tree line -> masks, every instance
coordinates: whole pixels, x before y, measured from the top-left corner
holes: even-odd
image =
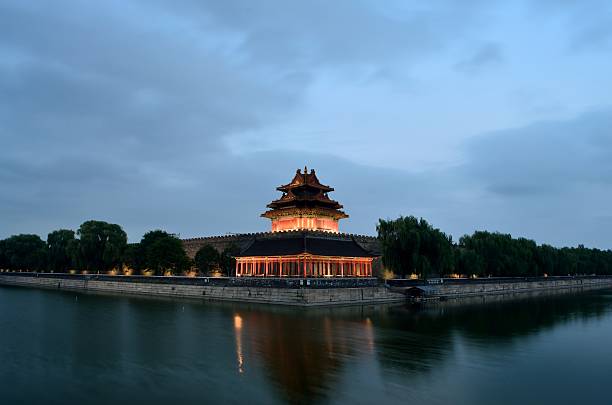
[[[508,234],[484,231],[477,231],[470,235],[463,235],[457,243],[453,242],[452,237],[429,224],[426,220],[409,216],[391,220],[379,220],[377,227],[378,235],[381,245],[383,265],[399,277],[408,277],[415,274],[422,278],[454,275],[468,277],[495,277],[585,275],[591,274],[606,275],[612,274],[612,251],[589,248],[583,246],[558,248],[545,244],[538,245],[535,241],[521,237],[515,238]]]
[[[420,278],[456,275],[482,277],[582,275],[587,274],[612,275],[612,251],[589,248],[583,246],[558,248],[545,244],[538,245],[535,241],[495,232],[479,231],[461,237],[457,243],[451,237],[424,220],[409,216],[391,220],[380,220],[377,229],[382,255],[382,265],[397,277],[409,277],[416,274]],[[83,223],[77,230],[61,229],[49,233],[46,241],[33,234],[14,235],[0,241],[0,270],[67,273],[71,272],[160,275],[231,275],[235,266],[234,258],[239,252],[239,248],[233,245],[220,252],[211,245],[202,246],[193,259],[188,257],[179,238],[163,230],[154,230],[146,233],[138,243],[127,243],[127,235],[120,225],[92,220]]]
[[[0,241],[0,269],[16,271],[99,273],[160,275],[213,274],[226,275],[231,274],[235,263],[233,256],[239,253],[238,247],[232,246],[219,253],[212,245],[204,245],[196,254],[193,260],[188,257],[180,239],[174,235],[162,230],[154,230],[146,233],[138,243],[128,243],[126,233],[120,225],[100,221],[90,220],[81,224],[77,231],[66,229],[56,230],[48,234],[46,242],[34,234],[26,234],[14,235]]]

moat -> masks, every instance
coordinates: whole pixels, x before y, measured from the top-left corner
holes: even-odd
[[[612,289],[558,292],[537,297],[525,296],[505,301],[462,305],[440,304],[419,308],[404,306],[366,306],[335,308],[292,308],[111,295],[0,286],[0,390],[3,403],[101,404],[130,402],[152,404],[175,402],[202,403],[373,403],[464,404],[611,403],[612,397],[608,388],[612,365]]]

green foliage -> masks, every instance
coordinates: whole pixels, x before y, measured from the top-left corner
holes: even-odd
[[[222,255],[220,255],[216,249],[212,245],[206,244],[199,249],[196,254],[194,260],[195,265],[198,270],[201,274],[207,274],[215,268],[221,266]]]
[[[91,220],[83,223],[77,232],[79,237],[78,242],[73,242],[69,244],[69,249],[71,253],[73,261],[80,267],[90,271],[99,271],[104,272],[120,266],[127,243],[127,235],[119,225],[105,222]]]
[[[489,277],[526,276],[592,274],[612,274],[612,251],[586,248],[581,245],[575,248],[556,248],[546,244],[538,245],[532,240],[524,238],[514,238],[510,235],[495,232],[477,231],[470,235],[463,236],[456,245],[443,233],[429,225],[426,221],[412,217],[401,217],[393,221],[380,220],[377,227],[383,255],[383,263],[386,268],[404,277],[413,272],[418,273],[422,278],[433,274],[448,275],[453,272],[469,276]]]
[[[156,230],[148,232],[144,235],[139,248],[144,258],[144,267],[151,270],[157,275],[163,275],[167,270],[175,274],[180,274],[189,269],[191,262],[184,249],[181,240],[173,235],[161,230]]]
[[[603,252],[596,249],[587,249],[583,247],[558,249],[548,245],[537,245],[534,241],[523,238],[513,238],[510,234],[493,233],[482,231],[478,231],[471,235],[462,236],[458,248],[461,252],[460,258],[467,255],[471,256],[471,261],[460,260],[457,264],[458,272],[465,274],[475,274],[479,276],[528,276],[582,274],[607,274],[612,263],[612,252]]]
[[[233,275],[235,270],[236,262],[235,257],[240,254],[241,249],[235,244],[231,244],[223,250],[220,256],[220,267],[224,275],[229,276]]]
[[[0,240],[0,269],[10,269],[10,264],[9,259],[7,255],[8,254],[7,249],[7,240]]]
[[[71,255],[75,237],[75,231],[65,229],[61,229],[49,233],[47,239],[47,259],[48,269],[54,272],[67,272],[72,264]]]
[[[1,247],[2,251],[1,257],[4,262],[4,266],[11,270],[40,271],[46,267],[46,244],[38,235],[28,234],[21,234],[12,236],[2,241]]]
[[[450,272],[454,264],[453,258],[452,239],[438,229],[434,228],[425,220],[410,216],[408,217],[401,217],[395,220],[380,220],[377,229],[383,255],[383,263],[386,268],[405,277],[412,273],[416,273],[423,277],[433,274],[444,274]]]
[[[133,270],[135,275],[140,274],[145,268],[145,257],[141,243],[131,243],[126,246],[123,257],[123,263],[128,267]]]

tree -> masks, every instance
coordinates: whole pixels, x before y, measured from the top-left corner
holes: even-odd
[[[198,250],[195,256],[194,261],[196,267],[201,274],[207,274],[216,267],[220,266],[221,256],[215,248],[211,245],[205,244]]]
[[[126,266],[136,274],[140,274],[145,268],[145,257],[141,243],[132,243],[127,245],[125,251],[124,250],[123,262]]]
[[[180,274],[189,269],[191,262],[184,249],[181,240],[173,235],[161,230],[155,230],[146,233],[140,243],[140,247],[141,251],[144,256],[144,264],[145,268],[151,269],[158,275],[163,275],[167,270],[175,274]]]
[[[220,256],[220,267],[224,275],[229,276],[234,274],[236,263],[235,257],[240,254],[241,250],[240,247],[235,244],[231,244],[224,249]]]
[[[477,253],[473,250],[470,250],[463,247],[456,247],[455,252],[455,268],[457,273],[461,274],[483,276],[485,268],[485,264],[483,258]]]
[[[411,216],[406,218],[402,217],[394,221],[379,220],[379,224],[377,225],[378,237],[381,245],[383,265],[395,273],[400,275],[405,278],[410,274],[416,270],[416,257],[418,253],[420,241],[419,235],[416,231],[417,219]]]
[[[72,262],[70,249],[75,237],[75,231],[65,229],[61,229],[49,233],[47,239],[47,255],[48,269],[55,272],[66,272],[71,266]]]
[[[7,244],[6,240],[0,240],[0,269],[5,270],[5,269],[9,269],[11,267],[10,264],[7,254]]]
[[[127,235],[119,225],[105,222],[91,220],[83,223],[77,232],[79,239],[78,243],[68,244],[72,255],[72,259],[88,271],[107,271],[120,266],[127,243]]]
[[[410,215],[409,217],[401,217],[395,220],[380,220],[377,227],[378,235],[381,245],[384,266],[390,270],[405,277],[412,273],[418,273],[423,279],[432,273],[445,274],[452,270],[454,263],[453,258],[452,239],[438,229],[433,227],[423,219],[418,219]]]
[[[38,235],[28,234],[21,234],[9,237],[3,241],[3,256],[9,269],[15,270],[38,271],[44,270],[46,263],[46,244]]]

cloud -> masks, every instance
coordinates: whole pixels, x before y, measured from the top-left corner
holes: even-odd
[[[503,55],[501,46],[496,43],[488,43],[481,46],[472,54],[467,58],[462,60],[455,65],[455,68],[459,71],[468,74],[475,74],[481,72],[485,69],[498,65],[503,62]]]
[[[489,98],[465,93],[475,87],[472,79],[451,72],[457,50],[472,49],[454,68],[470,76],[512,60],[512,31],[504,37],[488,36],[487,27],[498,22],[486,11],[503,9],[501,1],[386,3],[352,1],[293,3],[278,1],[250,2],[226,1],[139,1],[128,3],[111,0],[97,3],[8,1],[0,7],[0,237],[22,232],[46,233],[61,226],[75,228],[86,219],[96,218],[123,224],[133,241],[155,227],[190,236],[267,230],[269,223],[258,216],[276,195],[274,187],[289,180],[295,169],[306,164],[317,169],[322,181],[336,187],[335,198],[344,204],[351,218],[341,226],[347,231],[373,234],[378,218],[417,214],[457,236],[477,228],[507,231],[551,242],[612,243],[607,232],[600,229],[600,218],[609,218],[610,152],[610,112],[603,110],[576,117],[494,131],[473,137],[465,148],[465,162],[461,167],[444,152],[431,162],[436,150],[460,150],[465,133],[478,133],[474,128],[509,128],[516,120]],[[494,68],[479,94],[498,93]],[[307,110],[305,104],[323,109],[299,121],[297,112]],[[518,88],[537,89],[517,76]],[[548,88],[573,90],[552,80]],[[382,168],[393,158],[397,169]],[[246,142],[267,146],[254,151]],[[472,125],[480,113],[483,125]],[[421,171],[406,170],[413,162]],[[558,98],[552,90],[545,100]]]
[[[561,194],[573,192],[583,186],[609,186],[612,182],[612,110],[604,110],[583,114],[571,120],[535,123],[529,126],[490,133],[473,138],[467,147],[470,162],[467,166],[467,175],[480,180],[488,190],[508,197],[535,194]]]
[[[612,41],[612,6],[608,0],[592,0],[588,2],[576,0],[548,0],[544,1],[531,1],[531,8],[540,18],[558,20],[562,22],[564,29],[563,39],[567,39],[567,48],[572,51],[609,51]]]
[[[222,187],[226,197],[234,193],[226,188],[237,174],[232,167],[241,163],[223,141],[228,136],[269,126],[299,106],[304,93],[319,69],[339,69],[349,72],[372,66],[379,68],[416,55],[429,53],[453,39],[452,30],[467,30],[470,7],[450,5],[422,7],[410,13],[359,2],[291,4],[283,2],[263,2],[256,7],[241,2],[136,2],[128,5],[118,1],[90,4],[61,1],[52,4],[14,1],[0,4],[0,121],[0,173],[3,183],[0,202],[3,234],[46,228],[35,223],[74,224],[91,214],[123,219],[128,227],[139,220],[125,217],[125,212],[167,215],[167,204],[177,206],[178,193],[202,187],[195,195],[203,204],[214,203],[207,194]],[[194,211],[181,211],[188,221]],[[226,198],[215,203],[226,205]],[[270,159],[256,164],[270,164]]]

